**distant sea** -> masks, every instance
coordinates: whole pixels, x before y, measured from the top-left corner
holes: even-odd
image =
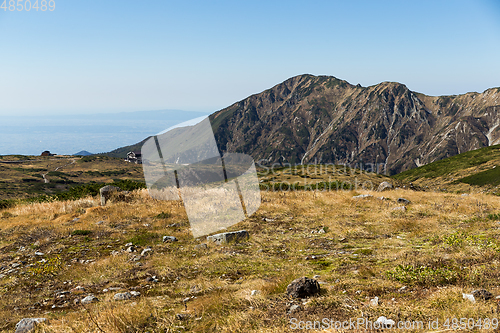
[[[83,150],[93,153],[108,152],[121,147],[138,143],[149,136],[154,135],[170,127],[186,121],[206,115],[208,113],[174,110],[162,110],[158,111],[145,111],[108,114],[78,115],[6,117],[0,117],[0,155],[9,155],[13,154],[26,155],[39,155],[46,150],[58,154],[74,154]]]

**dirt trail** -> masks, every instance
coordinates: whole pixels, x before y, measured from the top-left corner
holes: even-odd
[[[71,162],[66,164],[62,166],[60,166],[54,169],[54,171],[58,171],[58,170],[63,168],[67,166],[75,163],[76,161],[76,159],[73,159]],[[44,180],[44,183],[49,183],[50,181],[46,176],[50,171],[45,172],[47,173],[43,173],[41,174]]]

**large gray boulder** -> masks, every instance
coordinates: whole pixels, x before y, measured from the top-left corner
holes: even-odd
[[[127,292],[123,292],[125,293],[118,293],[114,295],[113,299],[116,301],[121,301],[131,299],[133,297],[131,293]]]
[[[35,326],[39,323],[46,321],[46,318],[24,318],[16,324],[15,329],[15,333],[26,333],[30,332],[35,329]]]
[[[390,183],[386,181],[384,181],[379,184],[377,191],[381,192],[387,190],[393,189],[393,185]]]
[[[207,241],[210,241],[219,244],[226,243],[232,241],[237,241],[250,238],[249,237],[249,233],[245,230],[239,230],[241,231],[229,232],[221,233],[207,237]]]
[[[100,194],[101,206],[105,206],[107,201],[109,200],[113,192],[120,192],[121,190],[120,188],[115,186],[109,185],[106,186],[102,187],[100,190]]]
[[[99,301],[99,299],[93,295],[89,295],[81,300],[81,304],[84,305],[85,305],[97,302]]]

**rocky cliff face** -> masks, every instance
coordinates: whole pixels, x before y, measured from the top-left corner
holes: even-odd
[[[404,84],[387,82],[368,87],[355,86],[334,77],[324,76],[301,75],[289,79],[273,88],[247,98],[211,115],[210,119],[221,151],[242,152],[252,155],[257,161],[266,159],[267,163],[334,163],[355,165],[374,163],[387,165],[387,172],[393,174],[463,152],[494,144],[500,144],[500,88],[489,89],[483,93],[469,93],[457,96],[432,97],[410,91]]]

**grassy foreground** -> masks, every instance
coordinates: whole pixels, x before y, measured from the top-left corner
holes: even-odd
[[[159,201],[149,198],[145,190],[134,191],[126,201],[116,201],[100,208],[97,198],[89,197],[81,200],[22,205],[0,211],[0,331],[12,332],[16,323],[24,317],[47,317],[50,323],[37,326],[40,332],[292,332],[292,322],[365,318],[374,322],[380,315],[395,320],[421,321],[425,323],[439,319],[439,331],[443,330],[446,318],[498,319],[496,300],[469,302],[461,294],[483,288],[499,296],[500,222],[500,197],[477,194],[466,196],[446,193],[418,192],[400,189],[381,193],[366,191],[296,192],[262,192],[262,206],[256,214],[231,228],[235,230],[246,229],[250,234],[250,240],[218,246],[210,243],[206,249],[195,246],[206,242],[190,236],[187,218],[181,202]],[[286,286],[295,278],[317,276],[323,290],[320,295],[305,300],[292,300],[285,295]],[[123,301],[113,301],[113,294],[132,290],[141,292],[139,297]],[[84,305],[74,302],[90,294],[96,295],[100,302]],[[406,210],[395,210],[399,196],[411,201]],[[162,243],[163,235],[177,236],[178,242]],[[127,252],[127,243],[134,243],[138,252]],[[373,198],[353,199],[357,194],[372,194]],[[149,246],[153,250],[141,257],[141,251]],[[290,312],[290,305],[300,305],[295,311]],[[377,306],[369,300],[379,297]],[[316,330],[333,333],[336,329]],[[408,332],[422,330],[404,329]]]

